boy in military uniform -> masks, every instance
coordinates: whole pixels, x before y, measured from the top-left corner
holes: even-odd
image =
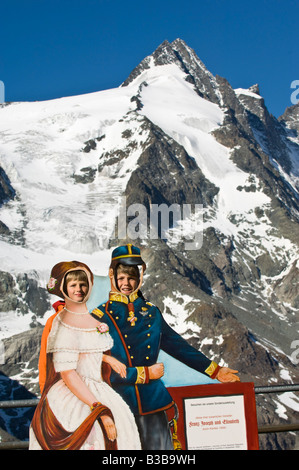
[[[111,370],[110,382],[113,388],[120,394],[130,407],[135,417],[140,435],[143,450],[174,450],[166,412],[175,404],[161,379],[164,373],[164,367],[162,363],[156,363],[160,349],[193,369],[221,382],[232,382],[240,380],[235,371],[225,367],[221,367],[191,346],[167,324],[158,308],[144,298],[140,290],[146,265],[142,259],[139,248],[129,244],[113,249],[109,275],[111,282],[111,289],[108,301],[100,306],[91,313],[94,317],[108,324],[110,333],[114,340],[114,344],[111,350],[111,355],[120,361],[120,371]],[[137,266],[141,266],[140,273]]]

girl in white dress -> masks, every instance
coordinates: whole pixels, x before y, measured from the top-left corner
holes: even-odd
[[[59,263],[53,267],[48,287],[49,291],[65,299],[65,307],[55,316],[47,341],[47,376],[41,399],[35,413],[30,427],[29,450],[108,450],[141,450],[138,431],[133,415],[124,400],[104,381],[101,369],[102,362],[106,363],[122,376],[126,377],[126,367],[108,353],[113,343],[106,324],[100,323],[89,314],[86,304],[93,282],[93,275],[84,263],[74,261]]]

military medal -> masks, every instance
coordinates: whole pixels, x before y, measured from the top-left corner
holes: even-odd
[[[128,306],[129,312],[129,316],[127,320],[128,321],[131,323],[131,326],[135,326],[135,321],[136,323],[137,319],[134,313],[134,307],[133,303],[129,303]]]
[[[140,313],[142,316],[146,316],[148,313],[148,308],[144,307],[142,307]]]

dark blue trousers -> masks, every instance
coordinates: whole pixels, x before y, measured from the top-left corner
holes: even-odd
[[[167,415],[163,410],[159,412],[142,416],[141,415],[135,416],[136,423],[139,431],[142,449],[143,450],[173,450],[173,444],[171,432],[169,427]]]

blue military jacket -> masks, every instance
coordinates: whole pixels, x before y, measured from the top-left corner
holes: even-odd
[[[123,378],[112,370],[110,379],[112,387],[119,393],[130,407],[133,413],[143,415],[170,408],[173,404],[172,398],[161,380],[148,380],[148,367],[157,363],[158,355],[161,349],[171,356],[200,372],[210,376],[217,365],[190,345],[167,324],[158,308],[146,300],[142,296],[138,296],[132,303],[124,301],[124,296],[110,295],[110,300],[93,310],[91,315],[109,326],[109,330],[114,342],[111,352],[112,356],[116,358],[127,366],[127,377]],[[114,300],[120,298],[122,301]]]

